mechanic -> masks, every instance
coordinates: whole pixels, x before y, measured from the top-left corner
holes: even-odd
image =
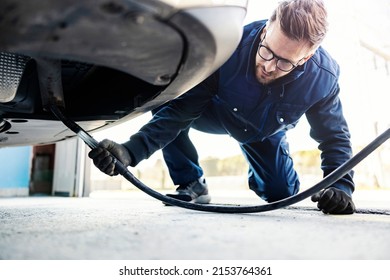
[[[210,197],[202,169],[199,165],[197,152],[188,135],[189,129],[193,128],[207,133],[228,134],[237,141],[249,165],[248,178],[249,188],[265,201],[272,202],[292,196],[299,191],[300,182],[289,153],[289,147],[286,137],[286,131],[295,127],[299,119],[305,114],[310,126],[310,136],[319,143],[322,162],[321,167],[325,177],[352,156],[349,130],[342,109],[342,105],[339,98],[339,65],[320,45],[327,31],[327,13],[322,0],[295,0],[280,2],[269,20],[256,21],[244,27],[242,39],[229,60],[204,81],[179,97],[152,111],[154,117],[126,142],[119,144],[107,139],[99,143],[99,147],[90,151],[89,156],[101,171],[111,176],[116,174],[111,153],[115,156],[126,166],[135,166],[142,160],[146,159],[161,148],[173,182],[177,187],[176,192],[168,195],[175,198],[196,203],[210,203]],[[317,207],[325,213],[334,214],[352,214],[356,210],[352,198],[354,187],[352,170],[332,186],[312,196],[312,201],[317,203]]]

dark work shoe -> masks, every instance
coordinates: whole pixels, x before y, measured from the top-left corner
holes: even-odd
[[[208,193],[207,183],[203,177],[200,177],[200,178],[192,182],[185,184],[179,186],[174,194],[167,194],[168,197],[171,197],[180,200],[194,203],[207,204],[211,201],[211,198]]]

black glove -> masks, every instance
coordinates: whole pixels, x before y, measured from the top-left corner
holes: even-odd
[[[345,192],[334,187],[330,187],[319,192],[313,195],[310,199],[314,202],[318,202],[316,206],[326,214],[353,214],[356,209],[351,197]]]
[[[126,167],[131,164],[131,157],[127,149],[122,145],[114,142],[110,140],[105,139],[99,143],[99,147],[91,150],[88,155],[93,161],[96,167],[101,171],[111,176],[119,174],[115,169],[115,165],[113,155]]]

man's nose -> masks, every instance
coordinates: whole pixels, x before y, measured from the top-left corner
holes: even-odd
[[[269,61],[265,61],[264,66],[265,70],[268,72],[272,72],[276,70],[276,67],[277,61],[274,57],[273,59]]]

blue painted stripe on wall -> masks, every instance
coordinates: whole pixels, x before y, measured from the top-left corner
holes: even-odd
[[[25,147],[20,147],[4,148],[0,149],[0,188],[28,188],[29,186],[30,175],[31,157],[32,147],[29,146]]]

